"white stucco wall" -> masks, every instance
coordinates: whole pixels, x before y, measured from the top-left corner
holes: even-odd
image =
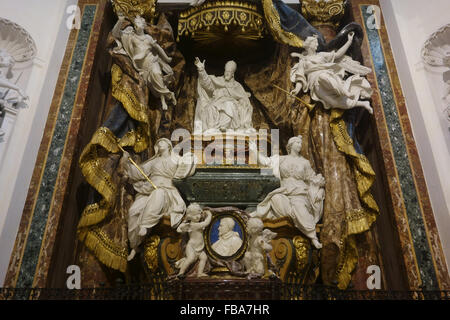
[[[29,96],[29,107],[19,111],[11,137],[7,143],[5,153],[0,164],[0,287],[2,286],[15,240],[29,186],[48,113],[65,50],[70,30],[66,26],[67,17],[66,8],[71,4],[76,4],[77,0],[0,0],[0,17],[8,19],[18,24],[28,31],[36,43],[37,49],[37,56],[24,78],[19,83]]]
[[[443,99],[444,85],[441,73],[429,68],[421,61],[421,50],[426,40],[442,26],[450,23],[450,0],[429,0],[425,2],[421,0],[380,0],[382,13],[384,17],[399,74],[402,87],[406,100],[406,104],[411,121],[414,135],[418,148],[442,244],[448,265],[450,261],[450,134],[448,123],[443,113]]]

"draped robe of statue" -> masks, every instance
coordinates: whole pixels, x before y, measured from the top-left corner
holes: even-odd
[[[316,175],[311,166],[308,160],[302,157],[295,157],[290,155],[284,156],[279,156],[275,155],[270,158],[265,159],[263,164],[272,168],[275,176],[280,179],[281,186],[269,193],[266,197],[257,207],[257,216],[261,216],[269,218],[280,218],[286,215],[291,218],[296,228],[309,238],[316,238],[316,226],[322,215],[321,206],[315,206],[315,198],[319,192],[310,192],[310,182]]]
[[[143,163],[140,166],[144,173],[150,178],[157,188],[156,190],[149,182],[145,180],[139,170],[130,163],[127,164],[127,174],[133,183],[133,187],[137,192],[135,199],[129,210],[128,225],[128,237],[131,248],[137,248],[144,238],[139,235],[139,228],[150,229],[157,225],[163,216],[170,216],[171,226],[176,226],[181,220],[186,209],[186,205],[177,189],[173,184],[172,179],[182,179],[193,174],[195,170],[195,165],[194,161],[190,161],[185,157],[181,157],[173,153],[170,157],[164,158],[157,156]]]

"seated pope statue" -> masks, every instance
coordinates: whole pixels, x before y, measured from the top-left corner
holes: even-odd
[[[250,93],[246,92],[242,85],[234,79],[234,74],[237,68],[235,61],[228,61],[225,66],[224,75],[219,77],[207,74],[205,70],[205,61],[201,62],[197,57],[195,63],[199,73],[198,84],[198,97],[195,114],[194,129],[195,133],[201,133],[205,134],[223,131],[229,131],[247,133],[256,132],[252,125],[252,120],[253,108],[249,99]]]

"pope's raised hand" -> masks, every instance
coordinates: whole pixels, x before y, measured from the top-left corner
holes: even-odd
[[[205,59],[202,63],[198,57],[196,57],[195,60],[194,64],[195,64],[198,69],[204,69],[205,67],[205,61],[206,61]]]

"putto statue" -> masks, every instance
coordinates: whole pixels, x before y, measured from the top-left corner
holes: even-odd
[[[258,218],[250,218],[247,223],[247,229],[249,236],[249,245],[243,260],[245,268],[245,272],[248,273],[250,278],[263,276],[268,271],[267,255],[272,249],[271,240],[274,239],[277,234],[268,229],[264,229],[264,225],[262,220]]]
[[[136,197],[128,212],[128,238],[132,251],[128,257],[128,261],[134,258],[137,250],[148,230],[157,225],[161,218],[166,215],[170,217],[172,227],[176,227],[181,220],[186,208],[184,201],[176,188],[172,183],[172,179],[181,179],[194,174],[195,168],[195,162],[190,154],[180,157],[174,153],[171,141],[165,138],[157,140],[155,147],[155,156],[140,165],[144,173],[149,177],[152,182],[147,181],[140,171],[128,161],[129,154],[125,151],[122,158],[122,164],[137,193]]]
[[[294,65],[291,70],[291,81],[295,83],[295,87],[291,92],[292,95],[297,95],[302,89],[305,93],[309,91],[313,100],[322,102],[325,109],[337,108],[342,109],[350,109],[356,107],[363,107],[372,114],[373,110],[370,105],[370,101],[359,101],[362,99],[369,99],[373,92],[368,81],[362,77],[371,72],[371,69],[364,66],[350,57],[345,55],[353,41],[354,33],[350,31],[346,44],[336,51],[326,52],[317,52],[318,44],[317,38],[312,36],[307,38],[304,43],[305,52],[302,54],[292,52],[290,56],[299,58],[299,62]],[[346,72],[354,74],[345,79]]]
[[[321,218],[323,211],[323,202],[325,195],[323,188],[325,181],[322,175],[314,172],[308,160],[302,157],[300,154],[302,143],[302,136],[297,136],[289,139],[286,149],[289,155],[281,156],[276,155],[268,158],[259,153],[257,155],[258,163],[271,167],[275,176],[281,179],[281,187],[269,193],[263,201],[257,206],[257,210],[251,214],[252,217],[267,218],[278,218],[287,216],[291,218],[295,226],[306,236],[311,239],[313,245],[319,250],[322,246],[317,237],[316,230],[316,225]],[[256,144],[253,142],[249,145],[251,152],[257,152]]]
[[[195,114],[194,132],[207,134],[216,132],[225,131],[243,132],[247,133],[256,132],[253,128],[252,121],[253,108],[249,99],[250,93],[246,92],[240,83],[234,79],[234,74],[237,68],[237,64],[233,61],[228,61],[225,65],[224,75],[219,77],[208,75],[205,70],[205,61],[202,62],[196,57],[195,62],[199,74],[198,83],[198,97]]]
[[[173,75],[173,71],[169,64],[172,60],[164,51],[157,42],[149,34],[145,33],[146,22],[144,18],[137,16],[134,20],[134,28],[129,26],[122,30],[121,28],[126,17],[120,14],[118,21],[112,30],[112,34],[115,39],[117,46],[114,50],[114,53],[127,55],[131,60],[134,67],[142,77],[147,85],[151,93],[156,97],[160,99],[163,110],[168,110],[166,98],[170,99],[175,106],[176,102],[175,94],[166,87],[172,81]]]
[[[180,269],[178,275],[179,276],[184,275],[188,268],[190,266],[198,260],[199,260],[199,265],[197,271],[197,277],[204,277],[208,275],[203,272],[208,258],[204,250],[205,246],[203,235],[203,231],[211,222],[212,214],[209,210],[205,211],[206,217],[203,221],[199,221],[202,219],[202,208],[196,203],[194,203],[189,205],[186,211],[186,220],[181,223],[177,229],[177,232],[182,233],[189,232],[189,240],[187,243],[185,251],[185,257],[176,262],[176,267]]]

